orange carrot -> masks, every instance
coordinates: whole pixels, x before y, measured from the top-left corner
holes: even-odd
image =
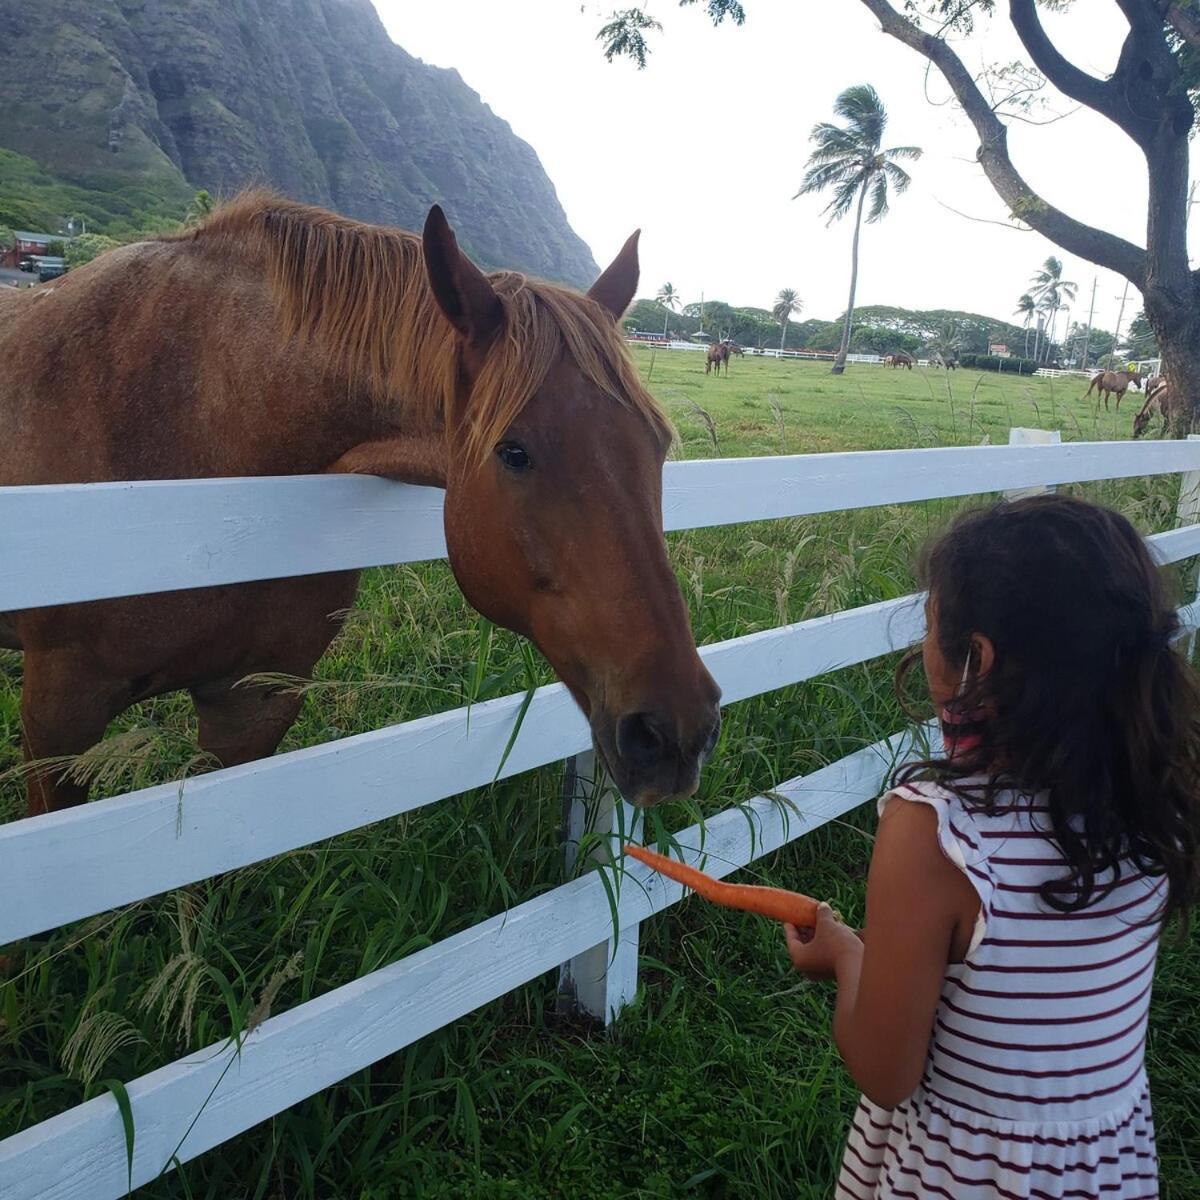
[[[624,848],[627,853],[665,876],[685,885],[710,902],[727,907],[755,913],[802,928],[814,928],[817,920],[818,901],[802,894],[772,887],[724,883],[694,868],[636,844],[628,843]]]

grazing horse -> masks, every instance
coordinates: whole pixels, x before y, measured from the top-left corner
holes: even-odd
[[[1097,398],[1097,410],[1102,396],[1106,412],[1109,408],[1109,393],[1116,395],[1116,410],[1119,411],[1120,402],[1129,386],[1141,389],[1142,377],[1137,371],[1118,371],[1105,370],[1096,374],[1092,379],[1084,398],[1089,397],[1094,389],[1098,389]]]
[[[617,326],[638,281],[636,233],[586,295],[506,271],[484,274],[462,252],[440,208],[431,209],[422,235],[363,224],[258,191],[236,199],[196,230],[115,249],[47,287],[0,298],[0,485],[339,472],[371,474],[445,489],[445,531],[451,567],[465,596],[483,615],[528,637],[541,649],[589,720],[597,749],[624,795],[641,805],[692,791],[719,729],[718,689],[696,652],[687,613],[662,537],[661,483],[671,426],[639,378]],[[239,681],[257,672],[309,676],[355,597],[359,572],[338,572],[0,613],[0,645],[25,651],[22,712],[26,755],[31,761],[78,754],[100,740],[110,719],[137,701],[179,688],[189,690],[199,716],[199,744],[227,766],[272,754],[298,713],[299,696]],[[61,762],[31,770],[28,797],[31,814],[82,802],[87,788],[62,776]]]
[[[1175,418],[1176,399],[1174,390],[1164,377],[1156,376],[1146,384],[1146,399],[1141,409],[1134,417],[1132,435],[1134,439],[1140,438],[1146,431],[1156,408],[1162,420],[1159,437],[1165,437]]]
[[[884,364],[893,368],[905,367],[912,371],[915,361],[911,355],[903,352],[898,352],[886,356],[884,360]]]

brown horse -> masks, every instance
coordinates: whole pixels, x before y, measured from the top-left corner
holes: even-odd
[[[707,376],[715,366],[718,376],[721,368],[724,364],[726,376],[728,372],[728,363],[732,352],[731,345],[728,341],[723,340],[710,346],[706,354],[705,372]]]
[[[1175,394],[1168,381],[1163,376],[1155,376],[1146,386],[1146,399],[1141,409],[1134,417],[1132,435],[1134,439],[1140,438],[1147,430],[1155,410],[1159,412],[1162,422],[1159,437],[1166,437],[1175,417]]]
[[[884,359],[884,365],[894,368],[905,367],[912,371],[915,360],[909,354],[902,352],[898,352],[886,356]]]
[[[541,649],[589,719],[597,747],[624,795],[640,804],[692,791],[719,727],[718,689],[696,653],[685,607],[662,538],[661,477],[671,427],[639,379],[616,324],[638,282],[636,233],[586,296],[507,271],[484,275],[460,250],[440,208],[431,209],[422,239],[255,192],[224,208],[197,231],[116,249],[46,287],[0,298],[0,485],[354,471],[445,488],[445,527],[451,567],[466,597],[486,616],[527,636]],[[237,682],[256,672],[309,676],[356,594],[358,571],[339,572],[0,614],[0,644],[25,651],[22,711],[27,758],[75,755],[98,741],[112,717],[136,701],[179,688],[191,691],[199,718],[199,744],[227,766],[271,754],[298,713],[299,697]],[[29,808],[34,813],[83,801],[87,790],[45,767],[30,776]]]
[[[1084,398],[1089,397],[1094,389],[1098,389],[1097,398],[1097,410],[1102,396],[1104,400],[1105,410],[1109,411],[1109,393],[1116,395],[1115,407],[1118,412],[1120,403],[1127,389],[1131,386],[1140,389],[1143,377],[1136,371],[1118,371],[1105,370],[1096,374],[1092,379]]]

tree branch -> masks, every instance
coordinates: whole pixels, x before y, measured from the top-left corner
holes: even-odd
[[[1063,56],[1049,39],[1038,17],[1035,0],[1010,0],[1010,19],[1022,43],[1039,71],[1063,94],[1101,113],[1119,125],[1120,110],[1118,93],[1111,83],[1096,78],[1078,68]]]
[[[994,188],[1016,216],[1067,251],[1125,276],[1141,289],[1146,270],[1146,252],[1135,244],[1074,219],[1045,201],[1026,182],[1013,165],[1007,147],[1007,129],[994,112],[957,53],[943,40],[928,34],[894,9],[887,0],[860,0],[879,20],[884,32],[918,52],[939,68],[980,138],[977,158]]]

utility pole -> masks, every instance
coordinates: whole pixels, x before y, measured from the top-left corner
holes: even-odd
[[[1090,340],[1090,334],[1093,320],[1095,299],[1097,287],[1097,279],[1094,277],[1089,313],[1084,337],[1081,366],[1085,371],[1088,367],[1088,355]]]
[[[1121,297],[1120,306],[1116,328],[1114,331],[1113,344],[1109,354],[1108,368],[1112,370],[1115,353],[1119,342],[1119,337],[1128,290],[1129,285],[1127,279]]]

